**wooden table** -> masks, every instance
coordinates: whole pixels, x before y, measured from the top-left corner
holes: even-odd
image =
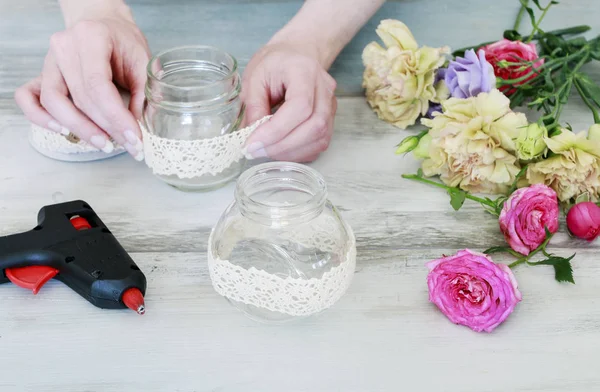
[[[459,213],[453,211],[444,192],[402,179],[399,175],[416,171],[418,162],[394,155],[394,145],[411,132],[397,129],[375,118],[361,94],[361,49],[375,37],[374,28],[382,18],[405,19],[421,44],[458,46],[496,38],[512,24],[518,5],[474,0],[389,2],[343,53],[331,71],[341,85],[335,135],[329,151],[313,164],[327,179],[331,198],[357,233],[358,262],[353,284],[340,302],[320,316],[295,325],[274,327],[257,324],[241,315],[212,289],[206,265],[206,248],[209,231],[232,198],[233,184],[208,194],[182,193],[156,180],[145,165],[125,156],[94,163],[64,163],[41,156],[27,144],[28,123],[12,100],[13,89],[39,73],[50,34],[62,27],[56,1],[0,0],[0,236],[33,228],[38,209],[58,198],[86,200],[95,208],[146,274],[148,280],[147,313],[141,317],[129,311],[98,310],[57,281],[48,283],[37,296],[10,284],[0,287],[0,391],[223,391],[465,391],[482,392],[529,391],[599,391],[598,362],[600,357],[599,244],[586,245],[568,238],[563,231],[553,239],[553,249],[562,256],[578,252],[574,262],[576,285],[557,284],[550,267],[519,268],[516,273],[524,298],[511,317],[492,334],[478,334],[449,322],[428,300],[424,262],[463,248],[479,250],[504,243],[496,221],[476,205],[467,203]],[[137,0],[130,4],[154,51],[177,45],[196,43],[217,45],[236,54],[244,66],[253,52],[297,11],[300,1],[177,1]],[[598,34],[600,12],[594,0],[566,0],[547,17],[547,28],[563,27],[568,19],[593,26]],[[586,129],[592,119],[579,100],[573,99],[563,116],[575,129]],[[600,80],[600,71],[594,69],[594,80]]]

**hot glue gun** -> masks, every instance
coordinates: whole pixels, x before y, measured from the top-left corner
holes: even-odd
[[[38,214],[38,225],[29,231],[0,238],[0,283],[12,282],[18,286],[32,290],[35,295],[45,283],[53,278],[62,282],[97,307],[105,309],[121,309],[127,307],[142,315],[145,311],[144,298],[146,287],[146,278],[128,254],[90,206],[83,201],[72,201],[43,207]]]

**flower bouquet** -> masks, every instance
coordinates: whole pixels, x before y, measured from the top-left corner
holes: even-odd
[[[574,283],[571,261],[574,256],[562,257],[550,253],[547,248],[552,237],[559,230],[559,218],[562,206],[570,235],[592,241],[600,235],[600,156],[600,87],[581,69],[584,64],[600,60],[600,36],[588,40],[580,35],[590,30],[587,25],[546,32],[541,29],[541,22],[555,1],[543,6],[536,0],[531,8],[528,0],[520,0],[521,7],[513,29],[505,31],[502,39],[496,42],[488,42],[451,52],[448,47],[434,48],[418,45],[409,29],[397,20],[383,20],[376,31],[386,47],[372,41],[363,51],[364,74],[363,80],[367,101],[380,118],[400,128],[410,127],[418,122],[425,127],[400,142],[396,154],[411,153],[422,162],[417,174],[403,174],[404,178],[442,188],[449,194],[451,206],[458,211],[467,199],[476,202],[499,220],[499,228],[508,246],[493,247],[480,253],[466,249],[430,262],[427,282],[431,301],[452,321],[478,331],[490,332],[508,317],[522,297],[512,269],[521,264],[553,266],[557,281]],[[590,110],[593,123],[588,129],[577,133],[560,121],[560,115],[574,89]],[[500,252],[511,254],[516,260],[508,265],[494,262],[490,255]],[[525,14],[529,15],[533,30],[526,37],[517,32]],[[540,116],[532,122],[516,108],[526,109]]]

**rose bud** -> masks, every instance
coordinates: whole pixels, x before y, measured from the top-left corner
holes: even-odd
[[[401,141],[396,151],[396,154],[400,154],[409,152],[415,149],[419,143],[419,138],[416,136],[409,136]]]
[[[548,137],[548,133],[546,128],[536,123],[532,123],[521,129],[516,140],[516,149],[517,157],[523,160],[531,160],[536,158],[546,152],[547,147],[544,139]]]
[[[600,207],[592,202],[581,202],[571,207],[566,218],[567,226],[572,235],[590,242],[597,238],[600,233]]]

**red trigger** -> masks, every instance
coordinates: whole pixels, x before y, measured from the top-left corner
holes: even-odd
[[[48,281],[58,274],[59,271],[53,268],[45,266],[28,266],[30,267],[13,268],[5,270],[6,275],[9,280],[16,285],[23,288],[32,290],[34,295],[38,293],[42,286]]]
[[[16,285],[23,288],[32,290],[34,295],[37,294],[43,285],[58,274],[59,270],[46,266],[30,266],[26,267],[5,269],[5,273],[7,278]],[[76,230],[82,230],[91,229],[91,226],[85,218],[78,216],[74,216],[69,219]]]

